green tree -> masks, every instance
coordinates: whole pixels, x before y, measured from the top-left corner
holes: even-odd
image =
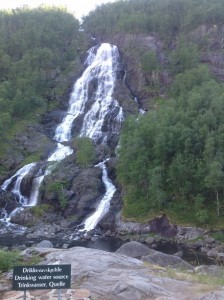
[[[53,197],[56,197],[60,205],[61,209],[65,209],[68,203],[68,200],[65,195],[65,191],[64,190],[67,185],[68,184],[64,181],[57,181],[53,182],[47,186],[47,190],[46,191],[48,195],[49,193],[53,195]]]
[[[76,149],[76,158],[78,163],[83,166],[86,166],[93,163],[95,159],[95,151],[93,142],[90,138],[86,137],[79,137],[81,138],[76,138],[74,142],[74,145]]]
[[[30,9],[27,7],[20,8],[10,11],[0,11],[0,39],[1,43],[0,50],[0,111],[2,115],[0,127],[0,136],[4,135],[6,130],[22,119],[27,119],[38,110],[44,112],[55,99],[55,94],[58,89],[57,84],[60,84],[62,75],[67,72],[72,64],[74,67],[78,56],[78,52],[82,53],[80,49],[83,33],[79,33],[79,22],[70,14],[63,9],[57,8],[48,8],[43,6],[36,9]],[[69,87],[69,81],[65,84],[63,80],[63,86],[61,85],[62,95]],[[15,122],[6,121],[13,117]],[[56,105],[57,101],[53,104]]]
[[[178,218],[189,218],[200,224],[207,222],[212,217],[215,209],[219,216],[223,215],[222,206],[224,191],[222,186],[224,165],[224,128],[223,124],[224,114],[223,102],[220,98],[223,94],[224,84],[213,81],[206,68],[199,66],[178,75],[174,81],[170,92],[173,98],[160,103],[156,110],[152,110],[138,118],[129,118],[125,123],[122,131],[117,170],[118,178],[123,187],[124,194],[125,212],[126,216],[136,217],[136,213],[146,214],[153,210],[164,210],[176,213]]]
[[[189,69],[195,68],[199,62],[199,53],[196,44],[190,43],[181,39],[178,44],[176,50],[172,51],[170,56],[172,72],[175,74],[181,73]]]
[[[223,168],[223,164],[220,163],[220,161],[212,161],[208,167],[208,173],[206,177],[205,178],[205,185],[215,194],[216,200],[216,205],[217,215],[219,218],[220,214],[220,193],[223,201],[223,190],[224,192],[223,185],[224,175]]]

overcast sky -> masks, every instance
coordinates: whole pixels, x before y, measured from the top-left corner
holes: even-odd
[[[36,7],[42,4],[47,5],[61,6],[65,6],[69,9],[68,10],[75,14],[76,17],[79,18],[82,16],[87,14],[97,6],[103,3],[112,2],[117,1],[115,0],[0,0],[0,9],[10,9],[20,7],[24,5],[27,5],[31,7]]]

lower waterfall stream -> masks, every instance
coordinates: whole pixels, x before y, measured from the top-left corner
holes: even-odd
[[[62,121],[56,128],[54,138],[56,144],[56,148],[49,156],[45,163],[45,170],[41,167],[37,169],[38,163],[34,162],[24,166],[2,184],[1,189],[4,191],[8,191],[15,195],[19,206],[11,212],[7,212],[5,208],[0,210],[0,221],[7,226],[11,226],[10,219],[14,214],[28,206],[37,206],[40,200],[39,190],[46,175],[50,174],[52,170],[58,163],[74,152],[70,146],[66,146],[62,143],[72,140],[72,129],[75,125],[75,119],[80,116],[83,116],[83,121],[79,136],[89,137],[97,144],[108,142],[108,135],[118,135],[124,118],[123,111],[118,102],[112,96],[114,89],[117,68],[119,59],[119,55],[117,47],[104,42],[99,46],[92,47],[88,52],[88,56],[85,62],[86,68],[81,76],[75,83],[69,101],[69,106],[65,116]],[[100,162],[95,166],[102,170],[102,178],[106,191],[97,207],[96,211],[83,222],[85,232],[94,229],[97,224],[100,220],[108,211],[110,206],[110,202],[116,190],[116,189],[107,175],[106,162],[109,158],[105,157],[104,161]],[[31,171],[35,173],[29,197],[23,195],[21,189],[21,184],[24,179]],[[92,104],[86,108],[86,104],[89,100],[88,95],[89,84],[93,79],[97,81],[97,88],[94,97],[94,102],[91,98]],[[102,129],[105,122],[109,122],[106,127],[107,131]]]

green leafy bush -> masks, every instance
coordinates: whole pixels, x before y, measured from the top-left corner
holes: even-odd
[[[15,265],[17,265],[22,262],[22,257],[19,256],[19,252],[17,251],[6,251],[0,250],[0,272],[5,272],[12,268]]]
[[[68,200],[65,195],[64,189],[67,185],[67,182],[63,181],[55,181],[53,182],[47,186],[47,193],[53,193],[58,200],[61,208],[64,209],[65,209],[68,203]]]
[[[76,138],[74,143],[76,150],[77,148],[76,155],[77,161],[80,165],[85,166],[86,166],[93,163],[95,159],[95,153],[93,141],[90,138],[86,137],[82,137],[80,138]]]

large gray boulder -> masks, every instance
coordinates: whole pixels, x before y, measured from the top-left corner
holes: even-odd
[[[40,242],[35,246],[38,248],[53,248],[53,245],[51,241],[47,240],[44,240]]]
[[[140,260],[115,253],[111,253],[100,250],[80,247],[76,247],[68,249],[30,248],[30,251],[43,258],[43,264],[71,264],[71,289],[82,289],[90,291],[91,298],[97,300],[147,300],[151,299],[158,300],[185,300],[189,299],[193,300],[222,299],[223,291],[221,288],[216,288],[211,294],[211,290],[207,287],[188,280],[179,280],[168,278],[165,269],[158,268],[151,265],[147,265]]]
[[[193,270],[193,266],[188,263],[179,257],[174,255],[165,254],[161,252],[155,251],[154,251],[149,254],[150,255],[144,256],[143,255],[142,260],[145,261],[149,262],[153,264],[159,265],[163,267],[167,267],[176,268],[180,269]]]
[[[44,264],[55,264],[56,262],[62,264],[71,264],[72,284],[72,288],[80,288],[90,290],[92,293],[93,299],[100,300],[133,300],[154,299],[160,296],[168,297],[172,295],[159,284],[156,278],[146,270],[142,261],[129,257],[122,256],[115,253],[111,253],[100,250],[78,247],[76,247],[65,250],[61,250],[52,249],[51,254],[49,249],[36,248],[36,251],[40,251],[44,256],[44,252],[48,253],[45,258]]]
[[[150,253],[150,249],[146,246],[140,242],[132,241],[121,246],[116,252],[116,253],[125,255],[130,257],[137,258],[141,258],[142,256],[146,256]]]

